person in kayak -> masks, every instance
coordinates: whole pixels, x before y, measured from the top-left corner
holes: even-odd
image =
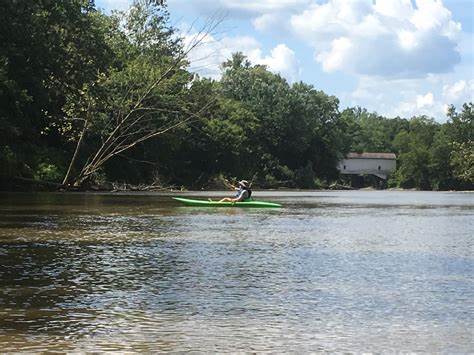
[[[220,200],[219,202],[242,202],[250,199],[252,193],[249,182],[246,180],[242,180],[238,182],[237,186],[235,186],[226,181],[226,185],[230,188],[236,190],[236,194],[234,198],[227,197]]]

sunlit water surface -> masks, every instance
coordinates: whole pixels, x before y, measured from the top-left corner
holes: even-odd
[[[458,193],[352,191],[346,192],[255,192],[259,198],[284,204],[282,209],[200,208],[181,206],[165,194],[0,194],[0,344],[2,352],[61,351],[178,351],[195,350],[205,352],[241,351],[303,352],[331,351],[380,352],[423,352],[474,353],[474,193]],[[224,193],[187,193],[181,195],[205,198]]]

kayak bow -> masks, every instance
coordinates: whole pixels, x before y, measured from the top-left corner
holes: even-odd
[[[275,208],[282,207],[280,204],[262,201],[253,200],[240,202],[223,202],[213,201],[199,200],[189,199],[177,197],[172,198],[188,206],[214,207],[239,207],[270,208]]]

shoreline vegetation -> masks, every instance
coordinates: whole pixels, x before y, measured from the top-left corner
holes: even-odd
[[[49,181],[43,181],[34,179],[22,178],[15,178],[8,182],[0,181],[0,191],[16,191],[20,192],[35,191],[54,191],[89,192],[95,192],[99,191],[108,192],[131,192],[135,191],[142,192],[150,191],[151,192],[158,192],[162,191],[166,192],[187,191],[222,191],[229,190],[225,182],[226,179],[221,176],[210,181],[204,186],[199,189],[189,189],[184,186],[176,186],[172,185],[166,186],[155,184],[148,185],[142,184],[135,185],[124,182],[104,182],[100,184],[85,185],[76,187],[65,187],[62,184]],[[324,186],[320,186],[319,190],[356,190],[359,189],[351,186],[333,183],[335,184]],[[280,187],[257,189],[258,191],[305,190],[310,189],[301,189],[293,187],[279,186]],[[9,185],[9,188],[4,188]],[[365,187],[367,189],[372,187]]]
[[[148,185],[144,184],[134,185],[123,182],[107,182],[100,185],[95,185],[65,188],[62,184],[46,181],[42,181],[31,179],[16,179],[17,185],[8,189],[1,188],[0,192],[79,192],[83,193],[106,192],[112,193],[127,192],[163,192],[172,193],[174,192],[223,191],[229,190],[224,183],[214,181],[206,186],[199,189],[189,189],[183,186],[168,186]],[[408,188],[394,187],[384,188],[371,186],[355,187],[335,183],[331,185],[321,186],[318,188],[306,189],[282,186],[273,188],[258,188],[253,190],[257,192],[260,191],[378,191],[382,190],[389,191],[402,191],[406,192],[415,191],[434,191],[432,190],[421,190],[417,188]],[[472,189],[470,190],[443,190],[440,192],[474,192]],[[6,186],[2,183],[2,187]]]
[[[348,189],[365,187],[449,191],[474,189],[474,105],[470,102],[457,109],[449,106],[444,124],[428,116],[404,117],[386,117],[359,107],[341,109],[339,99],[303,82],[291,83],[261,65],[254,65],[241,53],[235,53],[222,64],[221,76],[218,80],[202,78],[190,70],[189,55],[219,29],[222,19],[216,16],[185,34],[171,27],[166,2],[136,0],[127,12],[101,13],[90,0],[77,0],[58,3],[47,1],[26,0],[19,2],[2,2],[0,9],[0,190],[111,191],[164,191],[173,188],[191,190],[213,189],[226,177],[250,179],[258,189]],[[391,152],[397,155],[397,169],[386,182],[372,176],[354,177],[340,176],[336,164],[349,152]]]

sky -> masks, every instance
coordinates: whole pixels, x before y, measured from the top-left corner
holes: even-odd
[[[201,45],[190,53],[191,69],[203,76],[219,79],[221,73],[219,65],[237,51],[243,52],[253,64],[264,64],[273,72],[278,73],[291,83],[303,81],[340,99],[340,108],[360,106],[388,117],[411,117],[415,115],[428,115],[440,122],[446,121],[446,109],[451,103],[459,109],[464,102],[474,101],[474,0],[185,0],[167,0],[172,25],[180,30],[185,41],[189,41],[210,19],[220,18],[219,26],[208,35]],[[132,0],[96,0],[97,6],[107,12],[113,9],[126,9]]]

